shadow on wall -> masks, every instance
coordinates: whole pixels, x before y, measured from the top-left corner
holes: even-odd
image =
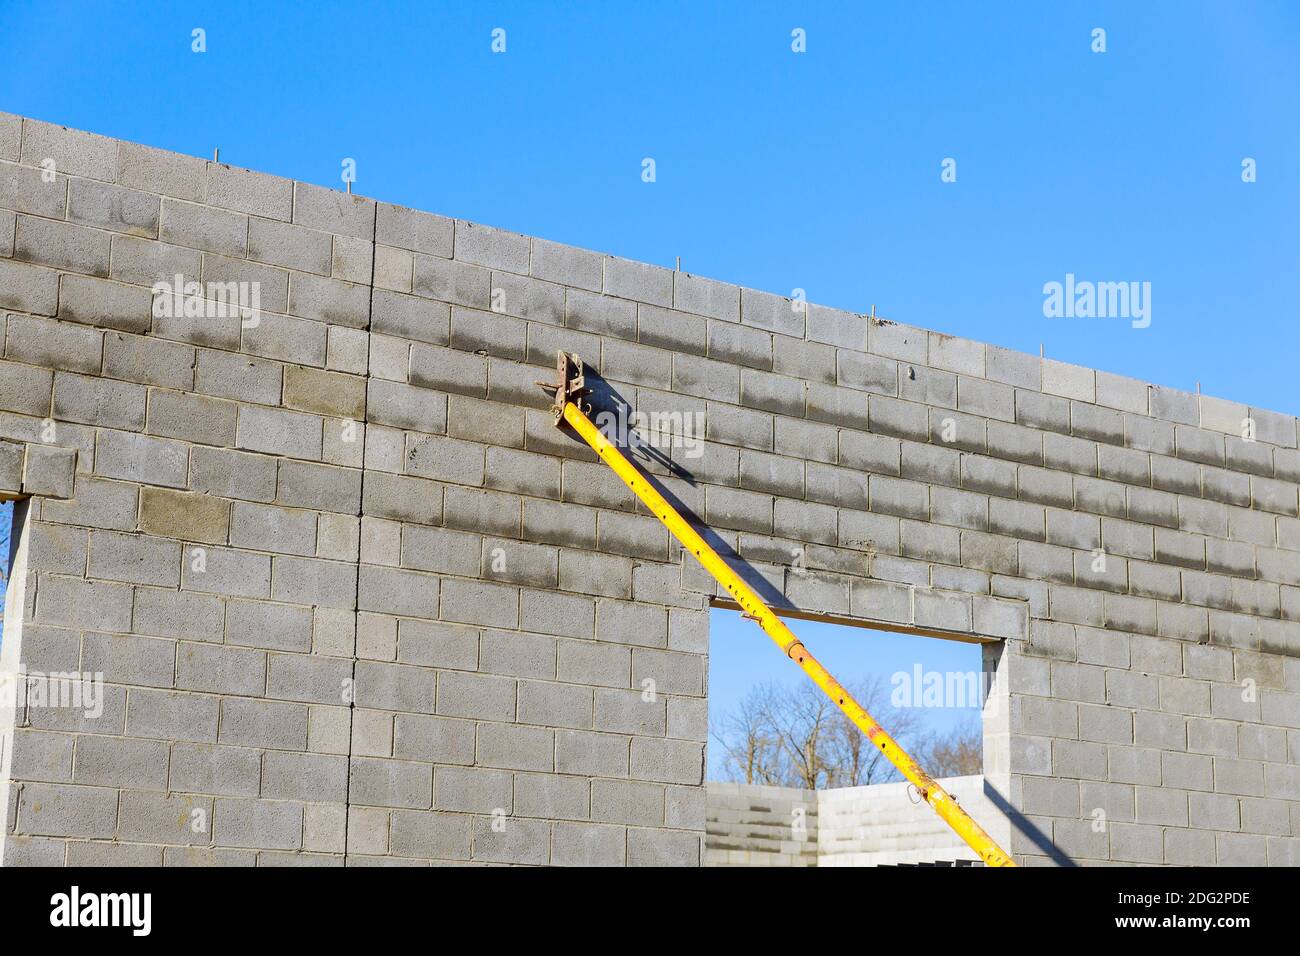
[[[1053,843],[1051,838],[1030,820],[1022,814],[994,787],[985,779],[983,786],[983,791],[988,800],[1010,820],[1011,824],[1036,846],[1046,856],[1059,866],[1068,867],[1077,867],[1076,863]]]

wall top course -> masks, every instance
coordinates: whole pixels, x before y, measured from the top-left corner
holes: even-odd
[[[603,294],[757,328],[855,352],[868,352],[941,370],[1239,437],[1245,416],[1253,419],[1256,442],[1288,449],[1300,449],[1300,419],[1293,415],[1251,407],[1234,401],[1183,391],[902,324],[885,318],[799,302],[774,294],[479,224],[394,205],[376,200],[235,166],[158,149],[0,111],[0,162],[32,167],[53,158],[58,173],[131,187],[247,214],[309,226],[410,251],[543,280],[561,282]]]

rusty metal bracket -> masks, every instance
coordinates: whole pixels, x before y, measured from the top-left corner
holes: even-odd
[[[554,396],[551,408],[557,428],[563,420],[565,406],[570,402],[582,409],[585,414],[591,415],[591,404],[579,400],[591,394],[591,390],[586,388],[583,362],[578,354],[557,350],[557,372],[558,382],[535,381],[536,384]]]

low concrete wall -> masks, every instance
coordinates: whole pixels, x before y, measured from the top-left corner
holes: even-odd
[[[979,861],[977,857],[915,793],[908,783],[893,783],[818,791],[728,783],[707,784],[707,828],[705,866],[874,866]],[[983,827],[993,831],[1001,815],[985,793],[983,775],[946,778],[942,784]]]

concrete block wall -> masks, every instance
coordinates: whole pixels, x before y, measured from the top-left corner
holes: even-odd
[[[711,781],[707,784],[705,866],[742,866],[805,867],[818,865],[820,792],[792,788]]]
[[[641,459],[770,598],[815,614],[981,638],[1007,706],[986,719],[986,778],[1007,813],[1003,838],[1021,861],[1291,863],[1300,859],[1300,470],[1296,419],[788,298],[5,114],[0,116],[0,435],[31,469],[24,562],[2,649],[13,669],[104,672],[104,715],[91,722],[64,710],[17,706],[2,733],[7,863],[700,863],[705,820],[707,608],[717,589],[578,439],[554,429],[536,380],[551,378],[556,348],[579,352],[591,367],[596,407],[703,420],[702,454],[686,435]],[[186,281],[258,283],[261,319],[154,317],[152,285],[179,275]]]
[[[705,866],[887,866],[966,862],[977,863],[980,858],[903,782],[812,791],[769,786],[711,782],[707,786],[707,824]],[[942,784],[983,827],[996,830],[1002,811],[985,795],[982,775],[943,779]]]

